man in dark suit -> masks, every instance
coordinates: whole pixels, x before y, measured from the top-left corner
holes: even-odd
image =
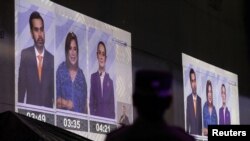
[[[220,109],[219,110],[219,124],[222,125],[229,125],[231,124],[231,120],[230,113],[227,106],[226,105],[226,89],[224,84],[222,84],[221,89],[222,105]]]
[[[201,100],[200,96],[198,96],[197,92],[196,75],[193,69],[191,68],[189,75],[190,79],[190,81],[192,92],[187,98],[186,116],[186,128],[188,133],[198,135],[202,135],[202,115],[201,104]]]
[[[41,16],[38,12],[34,11],[30,16],[29,22],[30,26],[30,30],[32,37],[34,41],[34,45],[22,50],[21,54],[21,58],[19,71],[18,86],[18,102],[41,106],[53,108],[54,88],[54,59],[53,55],[46,50],[44,46],[45,41],[44,24],[43,18]]]
[[[90,96],[90,114],[92,115],[104,117],[109,118],[115,119],[115,112],[114,97],[114,93],[113,82],[109,75],[105,70],[105,65],[107,57],[106,54],[106,48],[105,44],[101,41],[100,41],[97,46],[97,58],[99,65],[98,71],[92,74],[91,77]]]
[[[172,76],[170,73],[163,71],[145,70],[141,70],[136,73],[135,86],[135,90],[133,96],[133,103],[138,113],[138,117],[133,124],[128,126],[124,126],[107,134],[106,141],[193,141],[195,140],[192,136],[185,132],[185,130],[179,127],[173,126],[168,125],[164,120],[164,116],[165,110],[169,108],[171,104],[172,98]]]

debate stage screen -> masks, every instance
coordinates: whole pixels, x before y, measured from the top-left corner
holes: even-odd
[[[233,73],[217,67],[190,56],[183,53],[182,55],[183,75],[184,97],[185,124],[185,128],[187,132],[193,135],[198,139],[202,140],[207,138],[208,130],[208,125],[226,125],[239,124],[239,107],[238,84],[238,76]]]
[[[20,113],[57,126],[94,140],[103,140],[108,132],[124,124],[129,124],[133,122],[133,110],[131,97],[132,93],[132,76],[131,53],[131,35],[130,33],[87,16],[47,0],[15,0],[15,101],[15,110]],[[29,21],[30,18],[34,20]]]

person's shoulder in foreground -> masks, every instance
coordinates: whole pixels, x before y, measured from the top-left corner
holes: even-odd
[[[141,141],[141,140],[146,141],[195,141],[195,138],[187,133],[181,128],[180,127],[172,126],[167,127],[163,130],[153,129],[155,130],[148,130],[147,132],[147,128],[139,130],[132,125],[133,126],[125,126],[111,132],[107,134],[105,141],[132,141],[136,140]]]
[[[171,129],[171,130],[173,133],[174,136],[175,134],[176,140],[181,141],[195,141],[195,138],[186,132],[185,131],[185,130],[181,128],[176,126],[172,126]]]
[[[194,141],[194,138],[188,134],[182,129],[174,126],[170,126],[165,122],[164,117],[165,110],[169,108],[172,101],[172,74],[166,71],[146,70],[141,70],[136,73],[135,84],[135,90],[133,94],[133,104],[137,110],[138,116],[134,123],[130,126],[120,128],[108,134],[107,133],[106,141],[132,141],[136,140],[141,141]]]

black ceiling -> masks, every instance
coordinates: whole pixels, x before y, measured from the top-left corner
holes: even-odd
[[[94,18],[125,30],[131,32],[132,36],[132,50],[142,51],[165,61],[170,65],[181,69],[181,53],[184,52],[194,57],[214,65],[232,72],[238,74],[240,94],[248,96],[250,80],[249,70],[250,72],[250,53],[248,35],[250,28],[248,28],[250,16],[247,8],[249,2],[242,0],[237,1],[229,0],[153,0],[97,0],[83,1],[81,0],[51,0],[59,4]]]

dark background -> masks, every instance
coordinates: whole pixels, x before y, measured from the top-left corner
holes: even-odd
[[[84,14],[125,30],[131,32],[132,36],[132,43],[133,59],[137,52],[141,52],[150,56],[158,58],[162,60],[173,69],[182,69],[181,56],[182,52],[226,70],[238,74],[239,94],[250,97],[249,91],[250,77],[249,73],[250,69],[250,58],[249,35],[250,31],[249,24],[250,19],[248,6],[250,2],[246,0],[99,0],[84,1],[80,0],[51,0],[57,3]],[[137,60],[133,60],[133,66],[135,67]]]

